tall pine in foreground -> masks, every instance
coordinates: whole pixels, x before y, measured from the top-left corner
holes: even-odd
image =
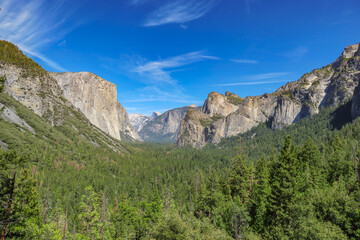
[[[303,174],[301,165],[297,158],[297,149],[292,143],[291,137],[287,136],[285,140],[284,146],[278,159],[272,164],[270,173],[271,193],[269,197],[269,208],[267,214],[267,220],[269,223],[268,231],[273,238],[281,236],[288,236],[291,232],[290,224],[292,220],[293,211],[290,207],[295,201],[298,196],[300,190],[303,186],[302,178]]]
[[[20,157],[14,151],[6,152],[0,150],[0,202],[1,206],[0,211],[0,221],[2,225],[1,238],[2,240],[6,238],[28,239],[32,239],[38,236],[41,226],[39,204],[38,202],[39,198],[36,188],[36,182],[32,177],[29,170],[26,168],[27,160],[25,157]]]

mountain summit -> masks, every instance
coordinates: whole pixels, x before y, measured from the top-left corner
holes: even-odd
[[[132,141],[142,141],[131,125],[126,111],[117,100],[116,86],[94,74],[86,72],[76,73],[53,73],[45,71],[43,68],[25,55],[12,43],[5,41],[0,41],[0,75],[4,80],[4,91],[50,123],[54,126],[62,125],[66,117],[72,116],[77,117],[79,111],[95,126],[119,141],[123,137]]]
[[[321,108],[338,106],[350,100],[354,97],[352,109],[352,115],[356,116],[360,115],[359,105],[360,101],[360,90],[358,86],[360,79],[360,49],[358,44],[347,46],[339,58],[333,63],[304,75],[297,81],[286,84],[273,93],[254,97],[249,96],[244,99],[234,94],[228,92],[224,95],[214,92],[209,94],[202,110],[190,109],[183,120],[182,119],[177,141],[178,146],[190,145],[196,147],[202,147],[209,143],[218,144],[222,138],[230,137],[247,131],[261,123],[267,122],[271,129],[280,129],[286,126],[294,123],[307,116],[318,113]]]

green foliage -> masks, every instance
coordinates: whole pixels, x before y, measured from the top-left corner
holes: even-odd
[[[4,89],[4,87],[6,79],[5,76],[0,76],[0,94]]]
[[[201,126],[206,127],[210,127],[213,122],[212,119],[200,119],[200,122]]]
[[[102,226],[101,225],[99,209],[99,201],[98,196],[91,186],[85,188],[85,194],[81,196],[81,201],[79,209],[80,214],[79,212],[78,216],[80,224],[80,232],[88,238],[91,239],[100,239],[100,233],[99,231]]]
[[[317,80],[313,82],[312,85],[313,86],[315,87],[319,85],[320,84],[319,80]]]
[[[216,120],[224,119],[224,116],[222,116],[217,114],[211,117],[211,118],[213,122],[218,121]]]
[[[228,183],[230,187],[232,197],[233,196],[239,196],[241,200],[242,203],[246,203],[250,198],[251,190],[253,182],[253,169],[249,165],[246,160],[244,154],[243,156],[241,152],[238,156],[236,156],[234,161],[232,165],[230,176],[229,175]]]
[[[3,40],[0,40],[0,63],[5,64],[15,65],[16,66],[23,69],[23,77],[27,77],[29,76],[33,77],[40,76],[46,74],[46,71],[38,64],[21,52],[18,47],[11,43]]]
[[[224,119],[224,117],[220,115],[215,115],[210,118],[206,119],[200,119],[200,124],[204,127],[209,127],[216,121],[221,120],[219,119]]]
[[[0,164],[1,168],[0,175],[0,219],[2,223],[4,236],[11,239],[16,238],[20,238],[33,239],[40,225],[38,199],[39,197],[36,188],[36,182],[31,176],[28,169],[26,168],[27,158],[18,156],[14,151],[8,152],[0,151]]]
[[[268,161],[264,158],[256,163],[255,170],[255,181],[253,193],[253,203],[251,207],[251,215],[253,216],[251,225],[254,230],[259,233],[263,233],[265,229],[266,223],[266,217],[267,208],[269,205],[269,198],[271,193],[271,189],[269,181],[270,181],[270,172],[269,165],[270,161]]]
[[[242,104],[244,101],[244,99],[238,96],[232,95],[228,96],[227,95],[227,100],[231,103],[238,106]]]
[[[137,230],[141,227],[139,226],[140,220],[140,216],[138,215],[137,208],[131,205],[126,196],[122,196],[119,203],[116,204],[114,209],[111,215],[111,221],[113,225],[114,229],[113,234],[113,239],[131,239],[135,238]],[[116,201],[117,202],[117,198]]]
[[[281,96],[283,96],[288,98],[292,100],[296,100],[296,99],[292,90],[287,90],[289,91],[285,91],[281,92]]]
[[[160,222],[154,227],[151,239],[168,240],[185,240],[189,239],[210,240],[227,240],[231,239],[226,233],[218,229],[214,228],[210,221],[206,219],[202,220],[197,219],[191,215],[187,215],[182,218],[177,214],[173,212],[169,212],[164,214]]]

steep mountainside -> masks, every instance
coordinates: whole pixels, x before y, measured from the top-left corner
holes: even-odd
[[[54,125],[61,124],[62,119],[54,117],[54,111],[59,109],[59,106],[64,105],[71,106],[63,97],[63,91],[52,77],[48,75],[46,71],[39,65],[27,57],[14,45],[5,41],[0,41],[0,76],[4,81],[4,91],[30,109],[38,115],[43,117]]]
[[[139,132],[148,122],[153,120],[160,116],[162,114],[158,112],[152,112],[154,113],[150,116],[147,116],[142,114],[138,114],[136,113],[129,114],[129,119],[132,125],[137,132]]]
[[[107,146],[116,151],[123,151],[124,149],[120,142],[108,135],[96,126],[91,123],[84,114],[77,109],[73,104],[64,97],[64,92],[55,79],[39,65],[22,53],[16,46],[9,42],[4,41],[0,41],[0,91],[2,95],[0,99],[0,114],[4,127],[2,133],[4,136],[0,139],[2,147],[5,147],[18,136],[25,135],[15,133],[15,129],[22,131],[28,131],[36,138],[45,138],[57,142],[61,137],[52,136],[65,134],[69,141],[73,141],[75,135],[77,135],[91,144],[97,146]],[[16,128],[11,132],[11,124],[15,124]],[[42,124],[45,120],[49,125]],[[29,114],[31,110],[34,114]],[[34,117],[35,114],[39,117]]]
[[[180,125],[181,120],[184,118],[188,109],[199,109],[194,105],[190,106],[187,106],[170,110],[162,114],[158,117],[150,121],[139,131],[139,135],[141,136],[144,141],[161,142],[175,142],[176,140]]]
[[[275,92],[271,94],[265,94],[261,96],[241,98],[231,93],[226,93],[226,96],[216,93],[210,93],[202,109],[188,111],[186,117],[182,120],[178,136],[177,143],[180,146],[191,145],[195,147],[204,147],[207,142],[217,144],[223,137],[230,137],[247,131],[263,122],[267,122],[271,129],[279,129],[296,122],[307,116],[318,113],[321,108],[328,107],[334,107],[342,104],[351,99],[355,93],[353,104],[353,115],[357,117],[360,113],[359,106],[360,98],[357,93],[360,93],[360,89],[357,88],[360,78],[360,49],[358,44],[347,46],[339,58],[333,63],[304,75],[297,81],[289,83],[281,87]],[[235,108],[230,104],[237,105]]]
[[[67,99],[85,115],[90,121],[90,122],[115,138],[121,141],[121,133],[122,133],[137,141],[141,141],[141,139],[137,133],[133,128],[130,122],[126,111],[117,100],[117,94],[116,85],[105,80],[94,74],[87,72],[82,72],[78,73],[49,73],[57,82],[63,90],[65,98]]]

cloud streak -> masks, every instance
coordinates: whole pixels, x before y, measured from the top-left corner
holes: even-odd
[[[246,59],[230,59],[230,61],[237,63],[252,64],[257,64],[260,63],[256,60]]]
[[[72,29],[72,27],[64,27],[73,12],[66,7],[65,0],[56,1],[33,0],[28,2],[17,0],[0,0],[0,5],[2,9],[0,13],[0,33],[2,38],[18,45],[20,49],[31,56],[39,58],[49,66],[60,71],[64,71],[65,69],[52,60],[49,59],[40,52],[40,48],[50,43],[56,42]]]
[[[290,82],[287,80],[279,80],[277,81],[262,81],[246,82],[233,83],[223,84],[216,84],[212,86],[233,86],[250,85],[259,85],[268,84],[277,83]]]
[[[156,102],[167,102],[189,104],[197,104],[202,102],[187,94],[179,82],[171,75],[174,73],[180,71],[185,71],[183,67],[200,62],[220,60],[220,58],[206,54],[206,51],[196,51],[180,55],[152,61],[139,56],[124,56],[118,60],[109,59],[105,59],[104,67],[127,76],[129,80],[138,82],[138,87],[130,93],[135,97],[131,98],[121,99],[121,102],[128,103],[129,107],[133,107],[135,103]]]
[[[273,79],[280,78],[292,74],[289,72],[273,72],[271,73],[257,74],[253,75],[243,76],[242,79],[247,81],[245,82],[228,83],[216,84],[212,85],[215,86],[232,86],[251,85],[257,85],[268,84],[277,83],[290,82],[287,80],[270,80]]]
[[[156,26],[172,23],[184,24],[184,23],[192,21],[202,17],[212,9],[215,4],[215,0],[173,0],[151,13],[143,25],[147,27]]]
[[[185,54],[169,58],[163,60],[146,62],[135,67],[131,71],[138,74],[142,77],[146,77],[148,82],[155,83],[175,85],[177,84],[177,81],[171,77],[171,72],[177,68],[197,62],[208,60],[221,60],[218,57],[205,55],[203,51],[198,51],[196,52],[192,52]]]

